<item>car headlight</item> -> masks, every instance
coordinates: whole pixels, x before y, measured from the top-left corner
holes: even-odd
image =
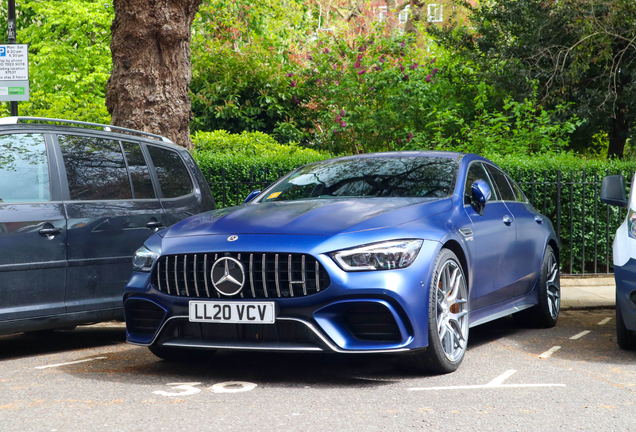
[[[424,240],[404,239],[402,240],[395,240],[372,244],[344,250],[334,252],[329,254],[344,271],[359,271],[386,270],[406,268],[412,264],[417,256]]]
[[[636,212],[630,208],[628,213],[627,220],[628,236],[633,239],[636,239]]]
[[[136,271],[146,272],[150,272],[154,263],[158,259],[158,254],[150,250],[145,246],[143,246],[135,252],[133,259],[133,270]]]

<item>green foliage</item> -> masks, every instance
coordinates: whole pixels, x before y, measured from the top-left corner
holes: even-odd
[[[587,121],[578,127],[572,138],[572,147],[582,152],[592,144],[591,137],[604,132],[609,138],[608,156],[622,156],[626,140],[633,134],[636,117],[636,43],[636,3],[632,0],[566,0],[562,1],[518,0],[497,0],[472,6],[465,0],[458,1],[470,11],[471,26],[449,25],[442,29],[432,26],[427,29],[439,42],[450,49],[459,50],[467,59],[481,66],[477,71],[483,80],[492,84],[501,92],[521,101],[533,93],[532,83],[538,82],[542,106],[549,108],[560,106],[567,108],[560,116],[565,119],[574,114]]]
[[[209,183],[214,197],[218,207],[240,204],[251,191],[257,189],[262,189],[281,176],[294,169],[309,163],[333,157],[331,154],[301,147],[295,144],[282,145],[278,143],[271,137],[260,132],[233,134],[222,130],[213,132],[197,132],[192,139],[195,145],[193,155]]]
[[[504,97],[502,110],[488,109],[489,95],[493,94],[492,88],[481,81],[476,87],[479,93],[474,100],[475,115],[471,118],[466,119],[465,113],[461,113],[459,109],[460,105],[441,111],[435,110],[434,115],[429,115],[432,119],[424,131],[416,133],[413,142],[405,148],[418,148],[420,143],[427,141],[435,145],[436,149],[453,150],[476,153],[509,154],[553,154],[567,149],[570,134],[583,123],[575,115],[561,122],[556,121],[566,108],[559,106],[550,112],[539,107],[534,93],[531,98],[518,102],[509,97]]]
[[[245,131],[261,131],[272,135],[281,142],[306,140],[306,131],[312,127],[295,97],[294,87],[290,87],[286,74],[296,72],[298,66],[293,55],[288,55],[288,50],[295,51],[306,30],[307,16],[303,2],[290,0],[284,2],[269,0],[256,3],[244,0],[210,0],[201,6],[198,16],[193,26],[192,53],[193,75],[190,87],[194,120],[191,125],[192,131],[224,129],[236,134]]]
[[[57,1],[27,1],[16,6],[17,16],[17,42],[29,44],[30,81],[30,101],[19,103],[19,115],[55,117],[96,122],[110,124],[110,117],[105,107],[105,85],[111,71],[110,36],[110,27],[114,15],[111,1],[101,2],[85,0],[61,0]],[[6,34],[6,21],[0,30]]]

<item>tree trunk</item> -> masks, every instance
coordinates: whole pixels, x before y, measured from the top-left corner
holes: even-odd
[[[111,45],[113,68],[107,84],[106,106],[111,115],[113,125],[136,129],[165,136],[182,146],[191,148],[189,125],[192,116],[190,99],[188,93],[191,77],[190,40],[192,22],[202,0],[114,0],[115,17],[111,29],[112,36]]]
[[[611,118],[610,122],[608,156],[608,159],[617,158],[623,158],[624,154],[624,149],[630,130],[630,124],[626,119],[624,113],[625,107],[619,106],[616,110],[615,117]]]

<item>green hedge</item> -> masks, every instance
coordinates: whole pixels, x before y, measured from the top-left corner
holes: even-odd
[[[636,170],[636,161],[624,161],[586,160],[571,154],[561,155],[513,156],[491,155],[487,157],[500,166],[519,184],[538,211],[549,217],[560,234],[561,245],[560,254],[562,273],[570,274],[612,272],[612,241],[616,230],[625,216],[625,211],[600,203],[600,183],[605,175],[621,173],[625,175],[628,188],[632,173]],[[289,171],[308,163],[332,157],[331,154],[303,148],[293,144],[282,146],[266,135],[257,132],[234,135],[222,131],[211,133],[200,133],[195,136],[195,156],[211,186],[218,208],[240,204],[250,191],[263,188]],[[557,201],[560,188],[560,218]]]

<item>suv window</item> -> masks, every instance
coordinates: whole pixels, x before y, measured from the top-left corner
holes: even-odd
[[[132,198],[131,188],[121,147],[119,142],[100,138],[74,135],[57,135],[65,164],[71,200],[115,200]]]
[[[506,201],[516,201],[516,197],[509,184],[505,177],[504,173],[493,167],[494,166],[487,165],[487,169],[489,173],[493,178],[496,184],[501,196],[501,200]]]
[[[186,195],[191,193],[193,189],[192,183],[189,174],[180,157],[176,152],[154,146],[147,146],[158,178],[161,186],[162,193],[164,198],[173,198]]]
[[[50,201],[50,186],[48,160],[44,136],[40,134],[14,134],[0,136],[0,203],[35,202]]]
[[[483,164],[479,163],[473,163],[470,167],[467,175],[464,193],[464,204],[470,204],[472,200],[472,192],[471,188],[473,183],[478,179],[482,179],[487,182],[491,190],[492,195],[491,200],[496,200],[497,195],[496,190],[493,186],[492,183],[483,166]]]
[[[155,198],[155,194],[148,167],[139,144],[126,142],[122,142],[130,174],[133,187],[133,194],[135,199],[150,199]]]
[[[527,197],[525,195],[521,190],[519,186],[510,178],[506,176],[506,177],[514,192],[516,197],[516,201],[524,203],[527,203],[528,201]]]

